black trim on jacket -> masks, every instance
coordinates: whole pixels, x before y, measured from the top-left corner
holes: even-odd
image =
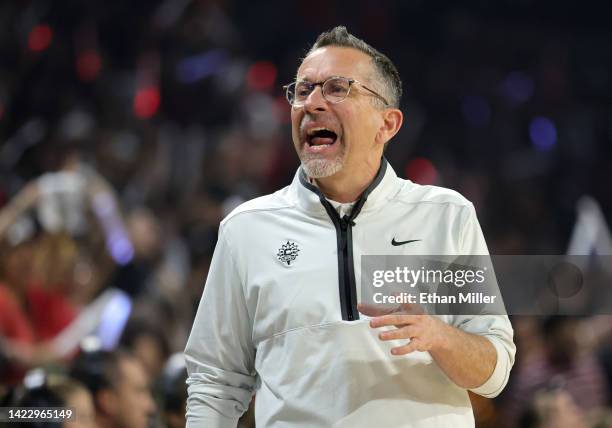
[[[339,286],[339,293],[342,316],[342,320],[353,321],[359,319],[359,313],[357,309],[357,292],[354,268],[352,237],[352,228],[356,226],[355,220],[361,211],[369,195],[381,182],[385,174],[388,163],[384,157],[381,159],[381,165],[377,174],[372,182],[365,190],[352,208],[350,215],[346,215],[341,218],[333,206],[325,197],[321,192],[319,188],[310,183],[305,173],[302,168],[299,177],[301,184],[316,194],[335,227],[336,231]]]

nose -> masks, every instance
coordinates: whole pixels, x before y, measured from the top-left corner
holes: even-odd
[[[322,89],[322,85],[317,85],[314,89],[308,96],[304,102],[303,107],[304,111],[308,113],[313,113],[326,111],[328,108],[328,104],[323,96]]]

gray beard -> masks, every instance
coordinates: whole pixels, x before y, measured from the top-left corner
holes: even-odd
[[[331,159],[320,158],[316,155],[304,155],[300,156],[303,168],[306,175],[312,178],[325,178],[334,175],[342,169],[344,165],[344,153],[340,153],[335,157]]]

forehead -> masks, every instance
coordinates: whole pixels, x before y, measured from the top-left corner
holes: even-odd
[[[373,72],[371,58],[366,54],[356,49],[350,48],[330,46],[317,49],[306,57],[298,69],[297,76],[297,80],[306,80],[314,82],[318,81],[322,81],[331,76],[341,76],[366,81]]]
[[[131,357],[122,358],[120,361],[120,368],[123,381],[128,384],[146,385],[148,381],[146,373],[140,362],[134,358],[130,356]]]

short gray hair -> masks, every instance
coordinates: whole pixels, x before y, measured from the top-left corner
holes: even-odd
[[[361,51],[370,57],[373,63],[375,71],[377,72],[383,83],[383,88],[385,96],[391,107],[399,108],[402,92],[402,83],[397,69],[391,60],[386,56],[362,40],[349,33],[345,26],[338,26],[330,30],[320,34],[306,56],[310,55],[313,51],[326,46],[332,46],[352,48]]]

